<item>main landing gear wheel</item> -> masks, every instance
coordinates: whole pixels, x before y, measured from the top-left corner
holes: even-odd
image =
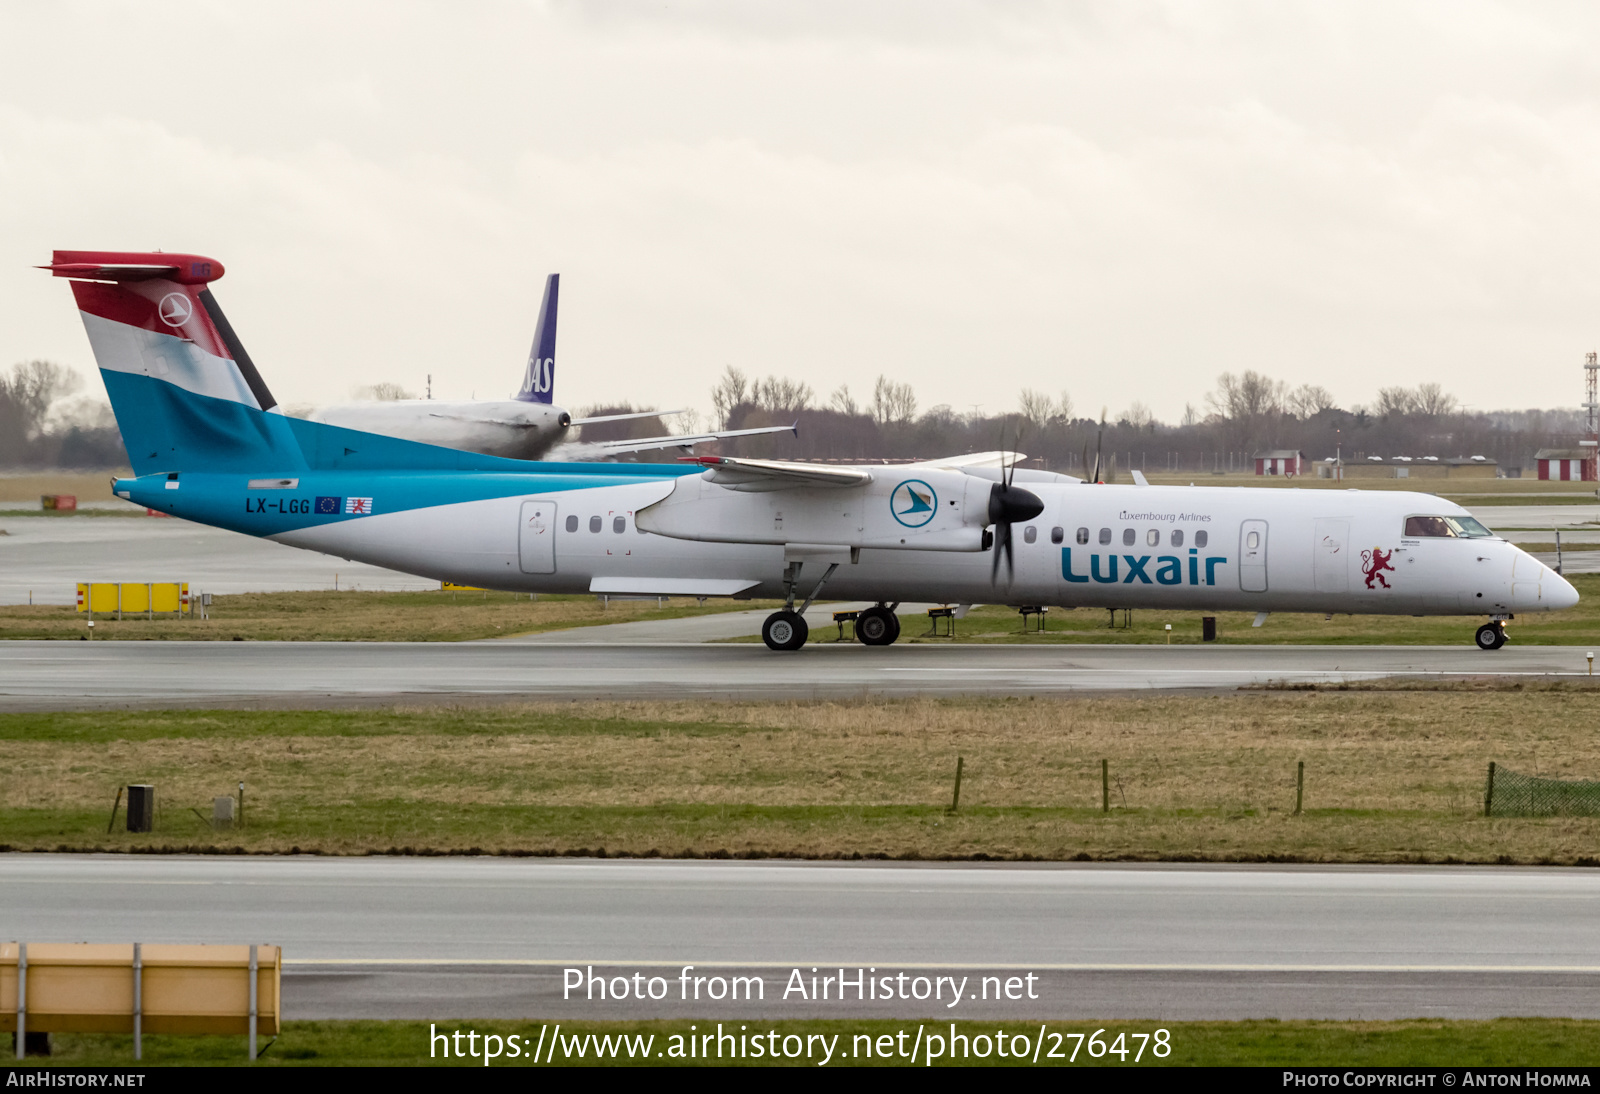
[[[781,610],[768,617],[764,622],[762,629],[762,638],[766,645],[774,651],[792,651],[800,649],[808,639],[809,628],[803,617],[791,610]]]
[[[1477,629],[1475,636],[1476,643],[1479,648],[1485,650],[1493,650],[1501,648],[1507,640],[1503,623],[1499,621],[1492,621]]]
[[[900,625],[897,615],[886,607],[879,606],[863,610],[859,613],[855,626],[856,636],[862,643],[871,646],[886,646],[892,644],[900,635]]]

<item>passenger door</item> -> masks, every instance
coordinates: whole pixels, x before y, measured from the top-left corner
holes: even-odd
[[[1349,522],[1344,520],[1317,519],[1314,526],[1313,565],[1315,590],[1320,593],[1342,594],[1348,592],[1348,574],[1350,550]]]
[[[555,543],[557,527],[557,507],[554,501],[534,500],[522,502],[519,535],[519,555],[521,572],[533,574],[555,573]]]
[[[1268,587],[1267,570],[1267,543],[1268,527],[1267,522],[1260,520],[1246,520],[1241,526],[1239,558],[1240,589],[1246,592],[1266,592]]]

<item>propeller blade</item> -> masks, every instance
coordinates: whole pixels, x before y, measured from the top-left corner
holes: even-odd
[[[991,549],[992,553],[991,568],[991,584],[995,583],[997,579],[1002,550],[1002,542],[1008,534],[1010,526],[996,526],[993,543]]]
[[[1008,584],[1014,580],[1014,548],[1010,525],[1007,525],[1007,532],[1004,545],[1008,575]]]

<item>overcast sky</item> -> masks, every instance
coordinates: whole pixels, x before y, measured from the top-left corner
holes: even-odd
[[[1572,405],[1580,401],[1583,353],[1596,347],[1600,220],[1600,7],[1577,3],[1287,3],[869,3],[184,3],[6,3],[0,28],[0,363],[45,356],[91,372],[92,356],[65,285],[31,269],[57,247],[192,251],[218,258],[229,268],[216,293],[275,393],[285,403],[339,402],[357,385],[390,379],[418,389],[431,371],[436,397],[503,397],[519,381],[546,272],[563,273],[556,401],[574,408],[605,400],[709,407],[708,389],[726,364],[865,393],[878,373],[914,384],[924,405],[1011,410],[1023,386],[1070,393],[1082,415],[1143,401],[1168,421],[1202,400],[1220,371],[1250,368],[1328,387],[1344,405],[1370,400],[1377,386],[1438,381],[1477,408]]]

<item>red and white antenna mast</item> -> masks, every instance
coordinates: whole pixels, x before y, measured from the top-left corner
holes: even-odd
[[[1585,372],[1585,399],[1582,405],[1586,413],[1585,436],[1580,443],[1588,449],[1584,463],[1583,478],[1592,481],[1600,480],[1600,388],[1596,382],[1600,377],[1600,354],[1591,351],[1586,355]]]

